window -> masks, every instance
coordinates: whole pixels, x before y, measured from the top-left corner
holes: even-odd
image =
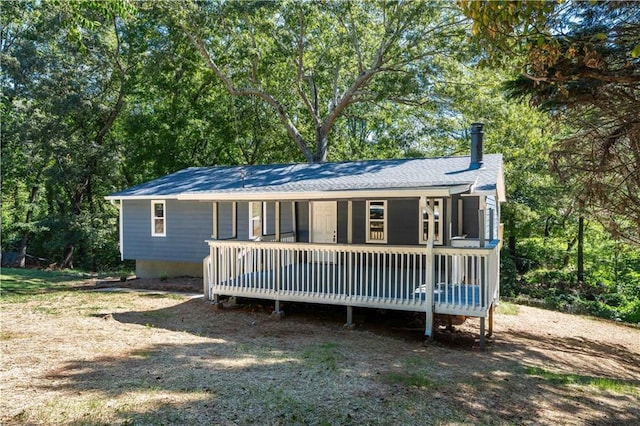
[[[152,236],[166,236],[166,205],[164,200],[151,200],[151,208]]]
[[[367,236],[366,241],[367,243],[372,242],[386,243],[387,240],[386,235],[387,222],[386,207],[387,201],[367,201],[367,208],[368,213],[367,222]]]
[[[429,199],[428,201],[434,213],[434,244],[443,244],[442,225],[441,221],[443,201],[442,199]],[[420,232],[420,243],[423,244],[427,243],[429,236],[429,215],[425,205],[424,206],[424,201],[421,201],[420,214],[421,221]]]
[[[254,240],[259,238],[262,234],[262,202],[249,202],[249,239]]]

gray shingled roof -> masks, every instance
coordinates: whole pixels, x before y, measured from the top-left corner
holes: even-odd
[[[495,191],[502,172],[502,154],[484,154],[484,166],[478,170],[470,168],[470,157],[452,157],[408,159],[356,161],[351,162],[284,164],[247,166],[193,167],[112,194],[107,198],[114,199],[146,197],[171,197],[187,194],[244,193],[297,193],[333,191],[395,189],[453,186],[467,184],[472,185],[475,191]]]

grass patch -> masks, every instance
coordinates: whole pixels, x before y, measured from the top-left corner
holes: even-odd
[[[34,312],[38,313],[42,313],[48,315],[59,315],[61,312],[59,308],[58,307],[44,306],[38,306],[33,309]]]
[[[401,371],[390,371],[383,374],[383,381],[388,384],[400,385],[405,387],[424,388],[434,387],[437,383],[432,377],[432,373],[429,369],[429,364],[423,357],[417,356],[409,356],[402,361],[403,366]]]
[[[318,420],[316,416],[316,410],[313,404],[300,398],[281,388],[271,388],[266,390],[270,398],[266,401],[273,413],[274,417],[283,424],[303,424],[308,423],[309,419]],[[321,420],[318,424],[324,424]]]
[[[538,377],[542,379],[558,385],[566,385],[591,386],[604,391],[608,391],[616,393],[633,394],[640,395],[640,389],[637,384],[628,381],[616,379],[593,377],[570,373],[555,373],[542,368],[529,366],[525,368],[526,374]]]
[[[14,339],[19,339],[28,337],[30,335],[27,333],[23,333],[6,331],[2,330],[1,332],[0,330],[0,341],[6,341]]]
[[[141,350],[136,350],[131,352],[130,355],[132,357],[142,359],[148,359],[154,356],[158,356],[158,351],[151,350],[147,350],[139,349]]]
[[[340,355],[338,351],[339,345],[336,343],[330,342],[326,342],[307,349],[303,352],[302,357],[309,366],[319,369],[329,370],[333,371],[337,369],[337,366]]]
[[[497,307],[496,312],[500,314],[507,315],[518,315],[519,313],[519,308],[516,304],[504,301],[500,301],[500,302]]]
[[[435,382],[428,377],[425,372],[417,371],[419,372],[389,372],[384,375],[384,381],[389,384],[394,384],[401,385],[405,387],[428,388],[434,386]]]
[[[53,291],[68,291],[96,276],[82,272],[65,270],[63,271],[47,271],[32,269],[3,268],[0,277],[0,298],[9,301],[19,301],[32,296]]]

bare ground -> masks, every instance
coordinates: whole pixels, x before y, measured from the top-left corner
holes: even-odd
[[[478,321],[472,319],[452,332],[441,329],[435,342],[423,344],[421,316],[371,310],[356,310],[357,330],[343,329],[344,309],[305,305],[286,305],[287,317],[278,321],[270,318],[271,304],[254,302],[218,310],[198,298],[155,292],[95,291],[99,288],[123,283],[89,283],[78,291],[52,292],[1,305],[0,424],[469,424],[638,424],[640,413],[640,330],[611,322],[520,306],[495,315],[495,334],[484,353],[478,350]],[[199,290],[200,280],[136,281],[124,283],[126,287],[150,287],[160,290]]]

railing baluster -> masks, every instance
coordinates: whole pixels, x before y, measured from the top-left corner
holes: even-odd
[[[325,300],[340,304],[411,310],[424,306],[427,295],[423,291],[432,287],[440,291],[431,296],[438,312],[478,315],[490,307],[497,295],[499,270],[499,255],[497,247],[475,248],[434,247],[431,258],[427,258],[425,247],[417,247],[350,245],[330,245],[288,242],[286,235],[282,242],[222,240],[210,241],[209,260],[203,259],[204,291],[211,299],[216,295],[241,295],[251,297],[262,297],[314,302]],[[426,268],[434,268],[433,283],[427,283]]]

